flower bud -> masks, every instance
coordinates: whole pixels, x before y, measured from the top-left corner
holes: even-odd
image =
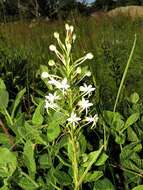
[[[55,65],[55,61],[53,60],[49,60],[48,65],[50,66],[54,66]]]
[[[49,46],[49,49],[52,51],[56,51],[57,50],[55,44],[54,46],[53,44]]]
[[[76,39],[76,34],[74,34],[73,37],[73,43]]]
[[[93,59],[93,54],[92,53],[88,53],[87,55],[86,53],[86,59]]]
[[[90,77],[91,76],[91,72],[89,70],[86,74],[87,77]]]
[[[73,33],[74,29],[73,25],[72,27],[71,25],[70,28],[69,28],[71,33]]]
[[[70,30],[70,26],[66,23],[65,26],[65,28],[68,32]]]
[[[76,73],[79,74],[81,74],[81,67],[77,67]]]
[[[48,72],[42,72],[41,77],[44,79],[49,77],[49,76]]]
[[[68,51],[71,50],[71,44],[69,43],[68,42],[66,46],[67,46]]]
[[[59,33],[58,32],[54,32],[54,37],[57,39],[59,39]]]

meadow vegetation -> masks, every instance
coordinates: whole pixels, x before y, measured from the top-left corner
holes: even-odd
[[[0,146],[0,190],[7,190],[21,189],[30,190],[71,190],[89,190],[143,190],[143,164],[142,147],[143,131],[142,127],[143,123],[143,90],[142,86],[143,80],[143,19],[139,18],[133,20],[127,16],[114,17],[110,18],[106,16],[100,18],[88,17],[73,15],[65,21],[60,20],[52,22],[40,19],[29,21],[15,21],[0,25]],[[115,107],[115,101],[128,60],[130,64],[121,88],[117,104]]]

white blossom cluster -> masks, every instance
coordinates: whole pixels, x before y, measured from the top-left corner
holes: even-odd
[[[52,88],[54,91],[53,93],[49,93],[45,98],[45,107],[48,113],[49,113],[50,109],[57,111],[57,110],[62,112],[61,106],[60,103],[62,99],[67,99],[68,102],[69,95],[68,97],[70,91],[72,94],[74,86],[76,89],[76,93],[78,90],[78,95],[76,99],[72,102],[72,111],[68,112],[67,120],[68,124],[74,127],[75,128],[78,126],[84,126],[90,124],[91,124],[91,127],[95,127],[98,120],[98,115],[96,114],[92,116],[90,114],[90,109],[92,108],[93,104],[94,103],[91,103],[89,99],[93,92],[96,90],[91,84],[89,85],[85,83],[77,89],[76,85],[72,84],[72,76],[76,76],[76,74],[81,74],[82,70],[80,66],[85,60],[89,59],[93,59],[93,55],[92,53],[88,53],[74,62],[71,62],[71,57],[70,57],[72,45],[76,38],[76,35],[72,32],[74,31],[74,27],[67,24],[65,26],[66,30],[66,34],[65,43],[61,42],[59,33],[55,32],[54,37],[56,38],[61,51],[59,51],[57,47],[53,44],[49,46],[49,49],[54,52],[58,58],[62,63],[61,67],[65,72],[65,76],[59,76],[50,74],[47,72],[42,72],[41,77],[42,79],[47,81],[48,84],[52,86]],[[49,62],[49,66],[51,66],[55,67],[56,64],[54,60],[50,60]],[[92,72],[88,71],[85,76],[90,76]]]

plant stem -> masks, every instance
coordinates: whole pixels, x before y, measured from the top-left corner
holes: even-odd
[[[27,178],[37,189],[39,186],[32,178],[25,173],[21,171],[21,174]]]
[[[136,44],[137,38],[135,33],[135,37],[131,52],[128,60],[127,63],[126,67],[124,71],[120,85],[118,91],[115,103],[113,111],[114,113],[116,110],[117,105],[121,92],[125,79],[125,78],[127,74],[130,63],[132,59]]]
[[[79,190],[78,181],[78,168],[77,155],[76,144],[74,136],[74,131],[72,130],[70,131],[71,139],[70,138],[72,146],[73,151],[72,160],[72,165],[74,180],[74,190]]]

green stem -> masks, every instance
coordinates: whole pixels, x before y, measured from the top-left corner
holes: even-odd
[[[115,103],[113,111],[114,113],[116,111],[117,103],[118,103],[121,92],[125,79],[125,78],[127,74],[130,63],[132,59],[136,44],[137,38],[135,33],[135,37],[131,52],[128,60],[127,63],[126,67],[124,71],[120,85],[118,91]]]
[[[78,168],[77,155],[77,151],[76,144],[74,136],[73,130],[70,131],[71,139],[70,138],[72,146],[73,151],[72,164],[73,173],[74,179],[74,190],[79,190],[78,181]]]
[[[23,172],[20,173],[27,178],[36,188],[39,188],[39,185],[30,177],[25,173]]]
[[[58,187],[51,182],[50,183],[56,190],[60,190],[62,189]]]

